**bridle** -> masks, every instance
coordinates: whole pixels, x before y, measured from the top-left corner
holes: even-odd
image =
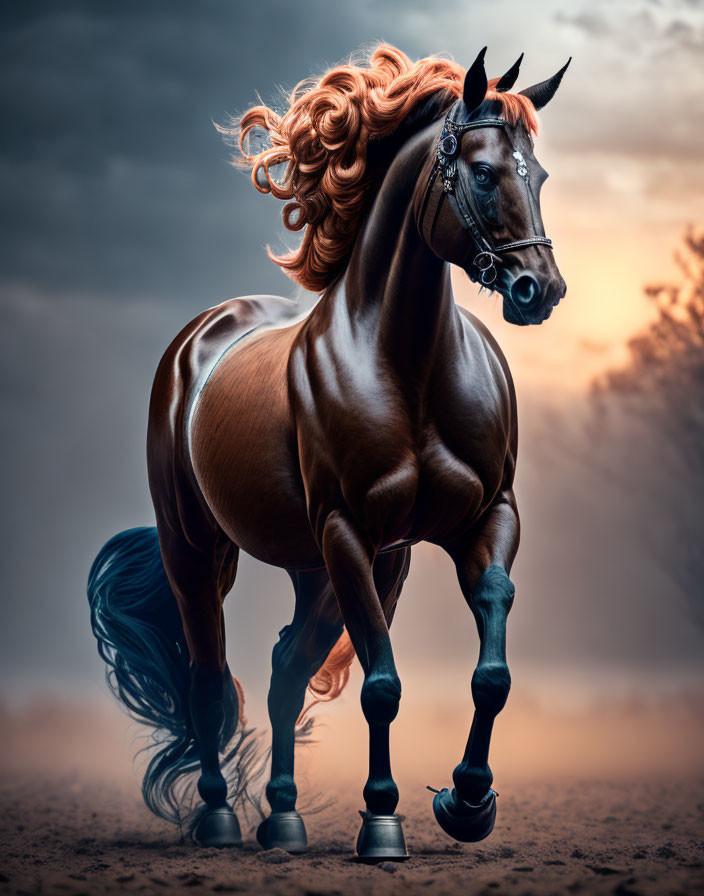
[[[535,245],[542,245],[552,248],[552,242],[549,238],[537,235],[499,245],[494,242],[491,235],[484,227],[471,191],[465,187],[465,178],[459,177],[458,165],[461,137],[467,131],[490,127],[501,128],[510,140],[507,129],[507,122],[499,118],[487,118],[470,121],[460,121],[460,116],[465,107],[461,98],[450,109],[445,119],[436,152],[436,159],[429,177],[421,217],[421,228],[429,245],[432,231],[443,197],[447,197],[451,208],[460,223],[471,235],[476,253],[472,263],[479,273],[479,283],[490,288],[496,281],[502,254]],[[513,157],[516,161],[518,174],[524,181],[529,197],[529,202],[535,214],[534,200],[528,184],[528,169],[522,153],[511,144]],[[441,176],[441,190],[435,189]]]

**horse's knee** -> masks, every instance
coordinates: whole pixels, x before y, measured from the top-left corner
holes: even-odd
[[[497,565],[490,565],[479,579],[472,595],[471,604],[474,612],[484,616],[497,611],[507,615],[512,606],[515,594],[515,588],[504,568]]]
[[[397,675],[393,673],[376,673],[366,677],[362,687],[361,697],[362,709],[368,724],[390,724],[396,716],[399,708],[401,693],[401,683]]]
[[[506,703],[511,685],[511,679],[508,667],[504,662],[480,664],[474,671],[471,686],[474,703],[477,710],[484,712],[493,716],[499,713]]]

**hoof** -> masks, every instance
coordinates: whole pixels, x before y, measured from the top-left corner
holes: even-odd
[[[409,858],[406,846],[401,821],[401,816],[395,815],[377,815],[364,811],[359,811],[363,820],[356,844],[356,853],[359,860],[364,862],[401,861]]]
[[[215,847],[219,848],[238,847],[242,845],[242,840],[240,828],[236,815],[227,805],[216,809],[205,808],[199,816],[192,828],[191,835],[195,843],[204,847]]]
[[[259,825],[256,836],[258,842],[265,849],[279,848],[293,854],[302,853],[307,849],[307,836],[303,820],[297,811],[274,812]]]
[[[472,805],[460,799],[457,795],[454,788],[451,793],[447,788],[436,794],[433,800],[433,811],[440,826],[448,835],[461,842],[478,842],[487,837],[493,831],[496,815],[496,793],[491,788],[478,805]]]

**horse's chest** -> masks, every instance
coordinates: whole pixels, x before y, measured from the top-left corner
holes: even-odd
[[[481,512],[487,490],[494,490],[493,475],[487,481],[478,459],[472,459],[469,451],[457,453],[435,435],[423,440],[415,450],[399,452],[398,456],[388,458],[388,469],[384,474],[373,478],[365,489],[362,511],[365,523],[376,541],[386,547],[398,541],[414,541],[441,537],[472,521]]]
[[[325,354],[319,344],[310,353],[299,377],[295,363],[292,367],[300,460],[308,501],[309,513],[316,526],[342,504],[368,533],[372,541],[382,549],[398,542],[439,539],[476,520],[500,486],[506,451],[506,424],[502,396],[485,365],[481,366],[482,352],[473,353],[469,363],[459,367],[461,356],[447,374],[438,371],[420,396],[394,377],[377,375],[383,367],[377,358],[367,358],[361,348],[353,354],[358,363],[347,365],[335,351]]]

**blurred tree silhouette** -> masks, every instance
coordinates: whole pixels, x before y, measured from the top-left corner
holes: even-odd
[[[668,576],[689,601],[699,622],[704,624],[704,551],[699,544],[704,493],[704,234],[691,229],[685,234],[683,248],[675,255],[682,281],[647,286],[644,293],[656,305],[656,318],[628,342],[628,361],[624,366],[607,371],[591,385],[597,411],[593,461],[610,470],[611,479],[630,490],[634,501],[645,510],[637,522],[649,547],[655,551]]]

